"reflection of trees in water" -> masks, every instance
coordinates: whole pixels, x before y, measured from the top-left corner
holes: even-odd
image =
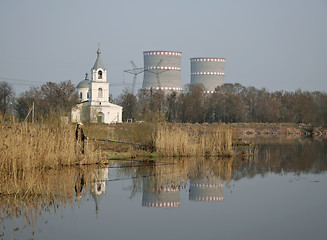
[[[233,158],[219,158],[221,159],[213,158],[194,158],[196,159],[192,159],[188,167],[188,178],[193,180],[198,178],[211,176],[215,176],[219,178],[220,179],[228,181],[231,179],[231,175],[233,163]]]
[[[232,178],[236,180],[245,177],[253,177],[258,174],[264,175],[265,174],[271,172],[279,174],[291,172],[298,173],[319,173],[327,170],[327,139],[314,140],[311,138],[300,138],[296,139],[292,138],[264,139],[260,138],[255,141],[256,145],[253,156],[249,156],[242,159],[238,158],[234,158]]]
[[[84,195],[91,190],[92,184],[96,183],[94,171],[100,167],[79,166],[81,167],[66,167],[62,169],[22,171],[17,174],[5,174],[0,172],[0,203],[0,224],[6,220],[11,219],[11,229],[18,229],[18,222],[21,222],[21,229],[31,225],[34,229],[38,219],[42,219],[43,213],[54,213],[67,205],[76,206],[77,201]]]

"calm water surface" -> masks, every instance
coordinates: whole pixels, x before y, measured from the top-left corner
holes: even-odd
[[[73,179],[74,185],[67,190],[72,194],[66,197],[58,189],[57,198],[50,201],[21,202],[11,206],[12,199],[1,198],[0,239],[210,239],[327,239],[327,141],[319,139],[277,139],[268,138],[251,140],[257,142],[256,148],[243,150],[253,155],[230,159],[165,159],[152,162],[128,161],[112,161],[105,167],[75,169],[67,179]],[[61,180],[55,180],[59,189],[64,186],[70,187],[63,173]]]

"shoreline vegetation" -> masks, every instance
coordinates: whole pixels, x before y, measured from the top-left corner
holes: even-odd
[[[86,150],[84,155],[77,154],[75,150],[75,124],[64,123],[58,120],[40,123],[17,123],[13,121],[1,121],[0,128],[0,164],[1,172],[15,172],[20,170],[39,169],[51,169],[65,166],[98,164],[111,159],[143,157],[147,158],[164,157],[201,157],[206,156],[233,157],[233,148],[242,144],[242,138],[248,138],[260,136],[288,136],[292,137],[313,136],[327,136],[327,129],[319,128],[314,128],[309,125],[256,123],[212,124],[194,124],[157,122],[127,123],[110,125],[100,124],[86,124],[84,128],[86,135],[90,138],[85,145]],[[105,140],[113,140],[111,142]]]
[[[127,143],[134,143],[130,144],[103,143],[97,142],[96,144],[103,149],[108,158],[117,157],[129,158],[142,157],[195,157],[210,156],[229,157],[233,155],[232,145],[233,137],[233,130],[229,124],[183,124],[162,122],[160,123],[129,123],[114,125],[102,125],[93,124],[85,127],[86,134],[92,139],[96,136],[105,139],[109,137],[110,139]]]
[[[60,169],[66,166],[73,166],[106,164],[113,159],[141,159],[145,160],[168,157],[180,158],[185,157],[201,157],[232,158],[246,153],[251,155],[251,143],[245,143],[242,138],[261,136],[307,136],[309,126],[290,124],[186,124],[161,122],[153,123],[128,123],[111,125],[99,124],[85,124],[84,130],[89,139],[85,147],[85,154],[80,155],[75,152],[75,131],[76,125],[58,121],[39,123],[17,123],[13,121],[0,121],[0,181],[7,184],[0,184],[0,195],[25,193],[33,193],[33,187],[27,183],[20,188],[17,180],[28,180],[29,176],[55,169]],[[319,129],[320,135],[326,137],[326,129]],[[247,147],[246,151],[236,149],[239,147]],[[97,141],[109,139],[118,142]],[[314,135],[315,130],[310,132],[309,136]]]
[[[75,131],[76,125],[57,121],[34,123],[18,123],[14,121],[2,121],[0,125],[0,172],[14,174],[22,170],[42,169],[52,169],[59,168],[63,166],[99,164],[114,158],[132,158],[137,156],[144,157],[163,157],[220,156],[232,156],[232,146],[233,130],[229,124],[212,124],[208,125],[198,124],[145,123],[131,123],[113,125],[97,124],[86,124],[84,128],[85,134],[90,138],[85,145],[85,154],[76,154]],[[119,142],[107,142],[104,140],[111,140]]]

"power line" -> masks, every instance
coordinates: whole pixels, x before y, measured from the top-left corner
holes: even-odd
[[[0,76],[0,80],[3,80],[11,83],[17,85],[30,85],[45,84],[46,82],[37,81],[22,79],[13,78],[3,77]],[[115,87],[117,87],[127,85],[134,85],[131,83],[110,83],[110,86]],[[136,83],[136,85],[140,85],[142,84]]]
[[[45,82],[35,81],[23,79],[17,79],[13,78],[1,77],[0,75],[0,79],[8,81],[18,82],[29,83],[43,83]]]
[[[110,86],[114,86],[112,87],[117,86],[122,86],[129,85],[133,85],[133,83],[110,83]],[[137,83],[134,85],[141,85],[141,83]]]

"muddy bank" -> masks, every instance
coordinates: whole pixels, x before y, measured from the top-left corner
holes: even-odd
[[[313,127],[309,125],[301,124],[271,124],[261,123],[263,124],[257,123],[236,123],[231,125],[235,128],[240,137],[261,136],[292,136],[296,137],[296,136],[300,137],[307,136],[318,136],[327,137],[327,129],[320,127]]]

